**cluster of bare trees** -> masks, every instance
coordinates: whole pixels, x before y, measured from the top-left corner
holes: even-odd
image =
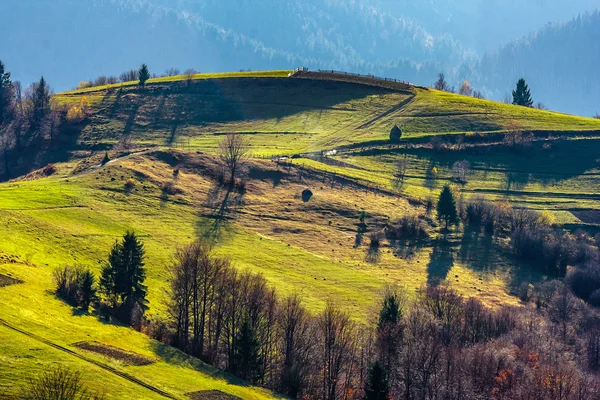
[[[86,81],[83,81],[78,84],[77,89],[81,89],[108,85],[113,84],[137,81],[139,80],[139,69],[131,69],[121,73],[118,77],[113,75],[108,76],[104,75],[98,77],[94,79],[90,79]],[[167,68],[163,74],[153,74],[147,78],[169,77],[174,76],[184,75],[186,79],[190,79],[193,75],[198,74],[196,70],[192,68],[187,69],[182,73],[180,69],[176,68]]]
[[[416,299],[409,301],[401,291],[388,289],[382,297],[378,318],[372,318],[372,324],[358,324],[348,314],[329,301],[320,313],[313,315],[303,305],[298,294],[281,298],[261,275],[237,271],[227,259],[216,255],[210,246],[201,242],[195,242],[177,251],[171,272],[170,309],[171,342],[181,349],[252,382],[271,388],[293,398],[319,399],[486,399],[591,399],[600,394],[597,372],[600,367],[600,317],[562,286],[536,291],[543,299],[532,296],[530,305],[521,309],[505,307],[492,311],[475,299],[465,299],[444,285],[421,289]]]
[[[52,90],[43,76],[24,90],[20,82],[11,82],[10,73],[6,71],[4,65],[0,60],[0,155],[5,176],[9,174],[9,168],[11,164],[11,156],[16,152],[20,152],[38,139],[49,139],[53,141],[57,139],[67,112],[66,108],[53,103],[51,98]]]
[[[480,99],[484,99],[482,92],[473,89],[470,83],[465,79],[461,84],[458,92],[460,95],[472,97]],[[456,93],[455,86],[450,86],[446,80],[444,73],[438,73],[438,80],[434,84],[434,89],[438,90],[452,93]]]

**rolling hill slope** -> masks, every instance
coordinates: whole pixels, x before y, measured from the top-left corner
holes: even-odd
[[[62,103],[78,104],[84,96],[92,108],[92,117],[81,133],[78,143],[89,146],[114,143],[125,135],[131,135],[136,142],[148,145],[172,145],[177,143],[200,149],[214,148],[221,134],[228,132],[251,133],[250,139],[254,155],[289,154],[333,149],[340,146],[386,140],[392,125],[397,124],[403,127],[406,139],[451,133],[479,132],[486,133],[518,128],[529,131],[577,132],[600,131],[600,121],[592,119],[525,108],[435,91],[429,89],[340,74],[318,73],[299,74],[288,78],[289,71],[275,72],[222,75],[196,75],[192,81],[170,77],[170,82],[154,81],[144,91],[130,84],[61,93],[55,97]]]
[[[310,311],[318,313],[329,299],[343,305],[358,322],[365,322],[385,284],[401,285],[411,294],[424,285],[441,279],[466,296],[478,296],[486,305],[519,304],[513,293],[522,282],[536,282],[546,278],[510,255],[501,241],[476,233],[437,236],[440,228],[426,211],[422,200],[437,193],[450,179],[454,161],[468,159],[474,171],[461,191],[467,196],[480,192],[527,207],[554,209],[558,222],[591,228],[596,226],[594,210],[598,210],[596,153],[600,121],[474,99],[386,81],[331,74],[288,77],[291,71],[223,75],[198,75],[190,82],[183,77],[152,81],[144,91],[131,84],[60,93],[55,99],[67,105],[90,103],[91,114],[61,149],[69,154],[53,176],[40,178],[35,174],[0,184],[0,219],[3,230],[0,252],[0,393],[15,397],[32,373],[59,363],[84,370],[92,388],[104,389],[115,398],[184,398],[190,392],[217,390],[247,399],[277,398],[276,394],[252,387],[129,328],[104,321],[100,317],[75,310],[55,297],[52,270],[65,265],[82,264],[98,274],[112,244],[127,230],[135,230],[144,241],[147,254],[148,318],[166,319],[167,268],[172,262],[175,249],[199,236],[217,242],[219,253],[230,257],[238,268],[262,273],[282,297],[299,291]],[[230,201],[216,178],[220,169],[214,150],[226,132],[241,132],[249,137],[253,157],[246,172],[246,192]],[[368,234],[405,215],[419,215],[428,225],[433,239],[419,245],[389,244],[376,251],[367,246]],[[531,151],[513,153],[500,145],[502,133],[518,129],[535,133]],[[394,176],[395,163],[405,155],[410,160],[406,181],[400,186]],[[389,145],[387,135],[394,123],[404,127],[404,143]],[[430,144],[431,137],[439,137],[449,144],[447,151],[436,153]],[[128,136],[137,149],[110,150]],[[301,154],[298,158],[273,162],[260,157]],[[230,214],[224,220],[214,217],[224,203]],[[301,194],[306,187],[314,192],[310,201],[303,201]],[[99,165],[106,149],[114,161]],[[162,190],[168,183],[179,189],[171,195]],[[464,137],[466,147],[454,149],[458,137]],[[360,215],[365,215],[366,232],[359,230]],[[334,149],[338,152],[322,158],[320,152]],[[105,353],[90,351],[99,346]],[[146,360],[136,365],[131,359]]]

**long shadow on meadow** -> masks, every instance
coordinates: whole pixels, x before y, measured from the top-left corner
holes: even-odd
[[[438,240],[434,245],[427,268],[427,286],[435,286],[446,279],[447,276],[454,264],[454,256],[452,252],[452,246],[444,240]]]
[[[210,189],[202,206],[203,210],[196,225],[196,236],[207,240],[211,242],[217,242],[221,239],[223,235],[232,231],[233,227],[231,222],[234,218],[236,213],[244,204],[244,194],[235,191],[230,187],[215,183]]]
[[[241,379],[213,367],[203,362],[199,359],[186,354],[176,348],[157,341],[152,341],[152,352],[156,355],[163,361],[169,364],[187,367],[201,373],[205,374],[214,378],[222,379],[229,384],[240,386],[249,386],[249,384]]]

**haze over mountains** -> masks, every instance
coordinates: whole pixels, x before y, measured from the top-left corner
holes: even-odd
[[[395,77],[422,85],[431,85],[437,73],[444,70],[452,85],[458,86],[466,78],[487,97],[501,101],[512,89],[517,78],[523,76],[528,80],[535,100],[559,111],[588,115],[600,110],[600,80],[597,66],[600,59],[600,16],[593,11],[599,6],[595,0],[537,0],[531,1],[469,0],[393,1],[371,0],[300,0],[172,0],[52,1],[23,0],[0,2],[0,24],[4,39],[0,41],[0,56],[15,78],[27,83],[44,74],[56,90],[70,89],[80,81],[103,75],[116,75],[145,61],[156,74],[169,67],[186,68],[192,67],[200,71],[289,68],[297,66],[342,70]]]

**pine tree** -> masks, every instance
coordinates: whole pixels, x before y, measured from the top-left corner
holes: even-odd
[[[522,77],[517,83],[516,90],[512,91],[513,99],[513,104],[528,107],[533,107],[533,102],[530,90],[525,80]]]
[[[0,126],[7,122],[8,122],[12,107],[12,83],[10,79],[10,73],[5,71],[5,67],[4,63],[0,60]]]
[[[113,307],[120,306],[125,318],[130,319],[133,309],[138,305],[142,310],[146,310],[146,295],[147,287],[143,284],[145,280],[144,255],[144,250],[143,245],[137,238],[134,232],[127,232],[124,236],[122,242],[116,242],[113,246],[109,255],[108,264],[103,270],[100,282],[101,290],[111,302]]]
[[[46,116],[50,114],[50,88],[42,75],[39,82],[34,86],[33,107],[33,122],[34,127],[39,127],[39,126]]]
[[[142,64],[138,72],[139,84],[142,88],[145,87],[146,81],[150,78],[150,74],[148,68],[146,64]]]
[[[389,324],[397,324],[400,320],[401,316],[400,312],[398,299],[396,295],[390,294],[385,297],[383,303],[382,309],[380,311],[380,315],[378,325],[378,329],[381,329],[384,325]]]
[[[449,225],[454,225],[458,224],[458,215],[455,198],[450,186],[446,185],[443,189],[440,195],[437,205],[437,216],[439,221],[445,220],[446,228],[447,230]]]
[[[83,309],[87,311],[89,307],[92,302],[96,297],[96,290],[94,286],[95,282],[94,274],[91,271],[87,270],[83,272],[80,278],[80,282],[79,284],[81,292],[81,297],[80,304]]]
[[[248,317],[244,317],[241,328],[238,333],[234,351],[234,371],[244,379],[254,382],[260,378],[261,374],[260,368],[262,364],[260,352],[260,344],[257,338],[254,330]]]
[[[389,384],[388,380],[387,373],[381,364],[377,361],[373,363],[369,369],[369,373],[368,380],[365,387],[365,400],[387,400],[389,395]]]

